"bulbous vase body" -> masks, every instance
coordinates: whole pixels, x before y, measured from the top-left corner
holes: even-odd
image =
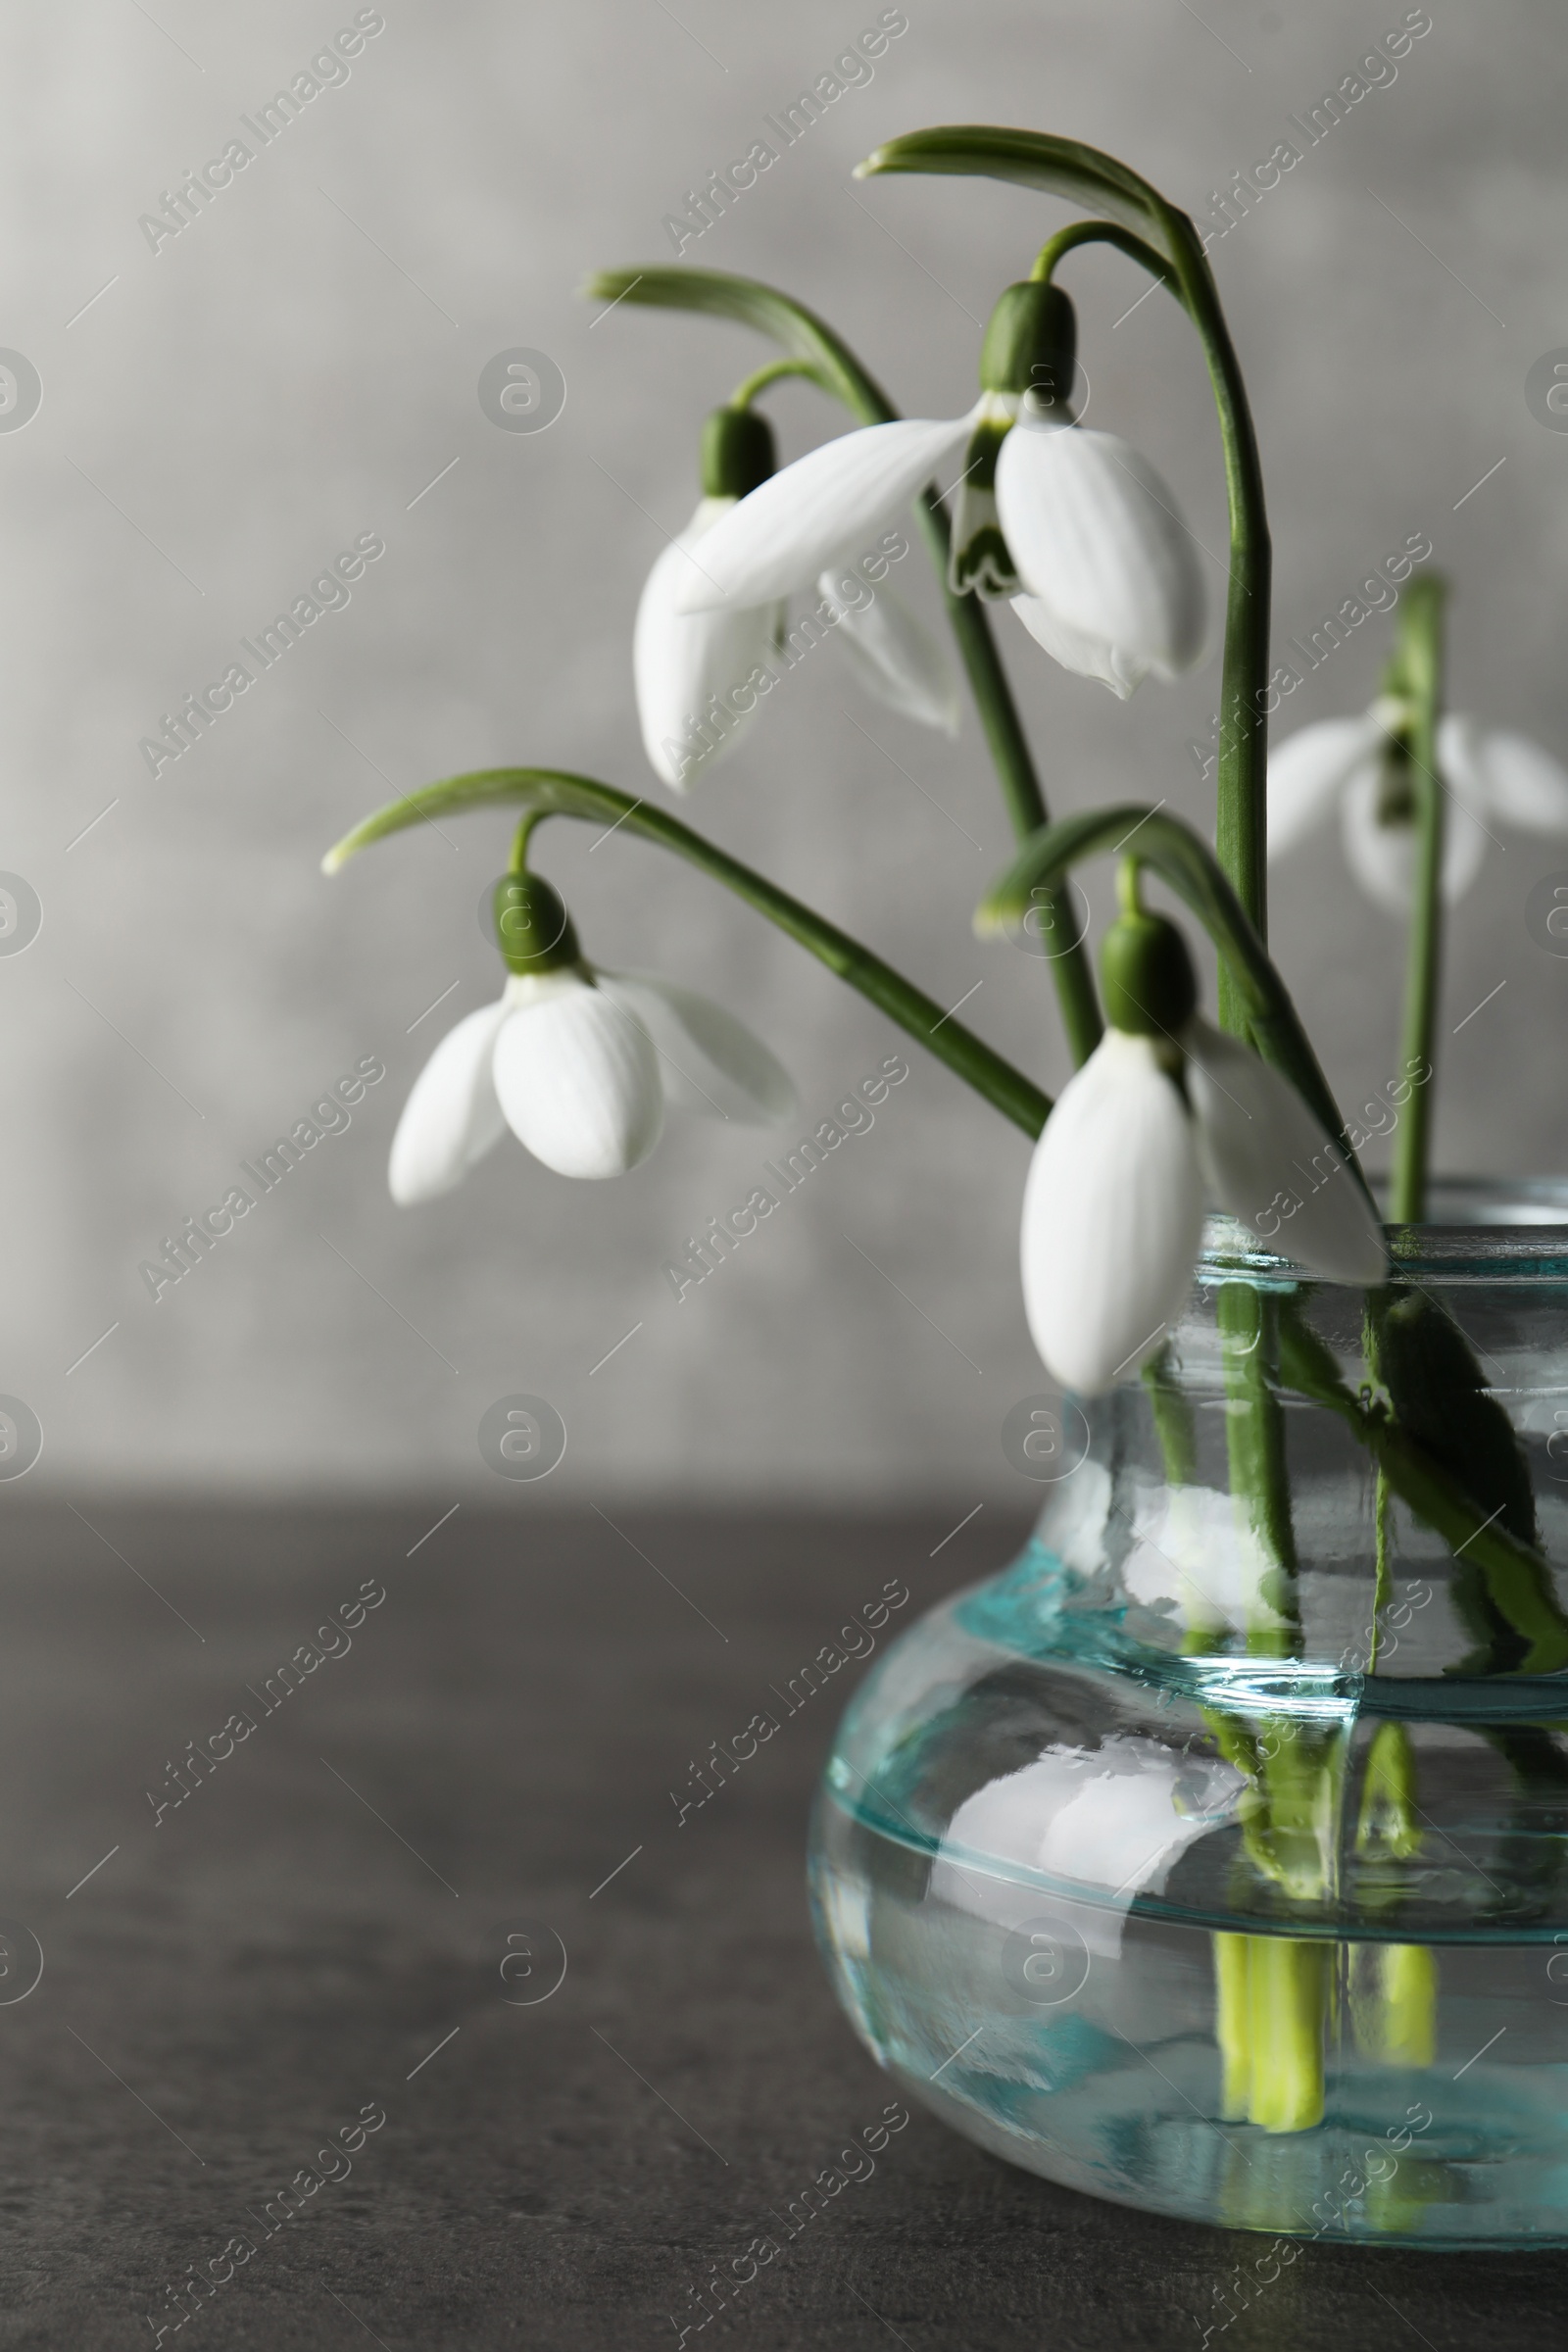
[[[1049,2178],[1120,2202],[1289,2238],[1322,2235],[1455,2246],[1568,2240],[1568,1188],[1450,1188],[1440,1224],[1397,1232],[1394,1282],[1374,1297],[1308,1283],[1223,1222],[1210,1227],[1190,1312],[1147,1372],[1103,1400],[1038,1412],[1031,1453],[1045,1502],[1033,1540],[1009,1570],[932,1610],[886,1653],[846,1713],[824,1774],[811,1835],[810,1883],[818,1938],[840,1999],[862,2041],[907,2091],[986,2148]]]

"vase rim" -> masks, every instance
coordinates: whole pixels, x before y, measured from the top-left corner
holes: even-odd
[[[1430,1217],[1421,1223],[1387,1226],[1393,1276],[1404,1281],[1568,1284],[1568,1176],[1519,1178],[1452,1177],[1434,1180],[1429,1189]],[[1286,1250],[1270,1249],[1235,1218],[1215,1213],[1206,1220],[1197,1275],[1205,1288],[1223,1280],[1250,1279],[1266,1288],[1294,1288],[1306,1280],[1326,1289],[1352,1287],[1325,1284],[1297,1265]],[[1373,1178],[1374,1197],[1385,1195],[1385,1179]]]

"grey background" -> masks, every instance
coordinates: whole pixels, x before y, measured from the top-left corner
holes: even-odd
[[[498,987],[474,906],[505,857],[502,818],[398,840],[326,884],[318,855],[362,811],[440,774],[507,760],[558,762],[650,791],[629,692],[629,627],[645,570],[691,508],[696,422],[764,352],[738,329],[579,302],[590,268],[672,259],[660,220],[878,15],[875,6],[400,6],[352,69],[177,239],[150,253],[136,218],[300,69],[352,8],[101,4],[10,15],[0,97],[6,235],[0,337],[41,371],[41,412],[0,444],[6,814],[0,856],[43,900],[40,937],[0,968],[5,1127],[0,1384],[41,1416],[46,1446],[28,1488],[500,1490],[474,1444],[484,1408],[514,1390],[548,1396],[571,1436],[543,1498],[666,1493],[1028,1498],[998,1444],[1006,1410],[1043,1381],[1024,1334],[1014,1264],[1025,1140],[929,1065],[714,1279],[676,1307],[659,1262],[705,1216],[743,1197],[776,1139],[673,1121],[655,1158],[617,1186],[570,1185],[505,1144],[459,1195],[415,1212],[391,1206],[383,1164],[400,1102],[442,1028]],[[1560,621],[1568,443],[1526,412],[1527,368],[1568,335],[1563,243],[1563,29],[1551,9],[1434,5],[1434,30],[1213,254],[1254,402],[1272,495],[1279,635],[1311,625],[1412,531],[1455,573],[1454,700],[1568,752]],[[1403,11],[1114,0],[1098,8],[909,3],[909,31],[685,259],[781,281],[842,326],[908,414],[954,415],[972,399],[977,324],[1064,210],[993,183],[851,182],[850,167],[885,135],[944,119],[1027,122],[1116,149],[1190,207],[1271,146]],[[970,937],[969,909],[1009,846],[972,716],[956,749],[862,702],[823,648],[684,813],[877,945],[964,1016],[1052,1085],[1065,1070],[1044,965]],[[790,1062],[810,1123],[898,1043],[889,1025],[754,918],[648,848],[554,825],[540,847],[596,957],[662,968],[733,1004]],[[1510,836],[1463,909],[1447,983],[1446,1031],[1501,980],[1507,989],[1446,1045],[1439,1157],[1453,1169],[1561,1169],[1563,966],[1526,938],[1524,901],[1568,851]],[[1197,352],[1162,296],[1114,325],[1141,288],[1127,263],[1094,254],[1070,265],[1096,421],[1148,448],[1214,551],[1225,528],[1214,418]],[[1209,797],[1187,748],[1214,708],[1218,663],[1125,706],[1050,665],[1007,618],[1003,638],[1057,809],[1136,794],[1205,817]],[[1395,1072],[1397,953],[1325,839],[1278,877],[1274,938],[1345,1103]],[[388,1079],[190,1278],[153,1304],[136,1265],[362,1054],[382,1056]],[[386,558],[181,761],[149,778],[137,740],[365,529],[385,535]],[[501,433],[477,406],[483,364],[514,344],[550,352],[569,394],[548,433]],[[1374,620],[1292,700],[1291,723],[1364,705],[1388,637]],[[787,386],[772,405],[791,455],[839,426],[816,395]]]

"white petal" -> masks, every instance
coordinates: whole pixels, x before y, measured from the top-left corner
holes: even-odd
[[[1453,714],[1440,722],[1438,762],[1456,792],[1464,793],[1468,784],[1482,812],[1489,811],[1506,823],[1527,831],[1549,835],[1568,835],[1568,773],[1557,760],[1527,738],[1509,731],[1483,730],[1472,720]]]
[[[571,983],[509,1007],[494,1046],[494,1085],[508,1125],[533,1154],[563,1175],[594,1179],[621,1174],[640,1162],[654,1147],[662,1128],[663,1102],[655,1049],[608,994],[573,974]]]
[[[709,533],[702,550],[700,577],[681,592],[680,609],[690,612],[731,604],[738,607],[771,604],[808,585],[827,564],[872,553],[875,532],[923,486],[942,458],[964,441],[972,420],[968,416],[953,420],[905,419],[861,429],[828,442],[762,482]]]
[[[956,736],[960,709],[956,684],[945,651],[885,584],[871,591],[866,582],[841,568],[823,572],[818,582],[819,593],[836,614],[835,640],[863,688],[879,701],[917,722]],[[852,584],[859,592],[858,601],[850,602],[840,590]]]
[[[1023,1292],[1031,1333],[1047,1368],[1064,1385],[1086,1396],[1102,1393],[1153,1352],[1188,1297],[1201,1229],[1202,1192],[1191,1121],[1179,1091],[1160,1066],[1151,1042],[1112,1029],[1064,1089],[1036,1147],[1025,1191],[1021,1242]]]
[[[504,1000],[466,1015],[441,1041],[417,1077],[404,1108],[392,1144],[387,1175],[393,1200],[406,1205],[432,1199],[454,1188],[504,1133],[505,1122],[491,1074],[491,1049],[508,1009]]]
[[[1126,700],[1148,672],[1148,663],[1131,658],[1105,640],[1094,638],[1060,621],[1044,602],[1032,596],[1015,596],[1011,601],[1012,610],[1029,632],[1052,658],[1070,671],[1102,681],[1121,700]]]
[[[1026,591],[1044,601],[1056,620],[1166,678],[1192,665],[1201,650],[1205,597],[1197,549],[1160,475],[1139,452],[1118,437],[1079,427],[1060,429],[1034,417],[1026,402],[997,460],[997,493],[1003,527]]]
[[[1412,906],[1416,833],[1411,822],[1385,823],[1379,819],[1380,764],[1375,760],[1353,775],[1346,789],[1341,804],[1344,850],[1352,872],[1370,897],[1390,911],[1403,916]],[[1448,794],[1443,808],[1445,843],[1443,890],[1446,901],[1451,905],[1471,887],[1484,859],[1488,833],[1455,793]]]
[[[1183,1037],[1189,1055],[1187,1088],[1197,1121],[1199,1152],[1206,1180],[1218,1203],[1280,1252],[1330,1281],[1362,1286],[1379,1283],[1386,1273],[1386,1251],[1381,1228],[1346,1161],[1293,1085],[1250,1051],[1195,1016]]]
[[[704,580],[692,553],[737,503],[731,499],[704,499],[686,529],[659,556],[644,586],[634,629],[633,663],[637,704],[645,750],[660,780],[681,791],[725,757],[755,716],[759,698],[752,687],[748,709],[734,710],[731,699],[764,661],[776,615],[770,607],[686,612],[676,602],[681,588]],[[727,713],[721,722],[703,708],[715,695]]]
[[[1325,720],[1305,726],[1269,751],[1267,777],[1267,847],[1270,859],[1289,852],[1331,813],[1335,801],[1358,770],[1377,755],[1385,738],[1377,721],[1370,713],[1355,717]]]
[[[746,1125],[765,1125],[790,1118],[796,1110],[796,1093],[788,1074],[765,1045],[724,1008],[695,992],[653,974],[599,972],[600,991],[621,1006],[628,1020],[644,1032],[659,1057],[659,1070],[665,1100],[670,1104]]]

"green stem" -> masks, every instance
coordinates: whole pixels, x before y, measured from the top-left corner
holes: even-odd
[[[510,874],[517,877],[527,870],[528,848],[533,831],[542,820],[542,811],[531,810],[522,817],[515,830],[508,869]]]
[[[1374,1520],[1375,1524],[1374,1593],[1366,1671],[1370,1675],[1376,1670],[1382,1616],[1393,1594],[1389,1558],[1389,1544],[1391,1497],[1388,1479],[1381,1465],[1375,1471]]]
[[[1361,2052],[1377,2063],[1401,2068],[1431,2066],[1435,2055],[1439,1973],[1436,1955],[1424,1945],[1389,1941],[1364,1944],[1353,1955],[1349,1987],[1352,2030]],[[1389,1865],[1413,1860],[1422,1850],[1415,1753],[1407,1725],[1387,1720],[1378,1726],[1368,1746],[1354,1842],[1357,1856],[1370,1857],[1379,1870],[1359,1898],[1372,1913],[1386,1918],[1397,1909],[1403,1891]],[[1386,1539],[1380,1510],[1379,1542],[1380,1585],[1386,1560]],[[1380,1470],[1378,1477],[1380,1498],[1387,1487]]]
[[[1267,1936],[1249,1938],[1249,2006],[1253,2057],[1249,2120],[1276,2134],[1309,2130],[1321,2122],[1324,2110],[1324,2046],[1333,1946],[1325,1941]]]
[[[1269,678],[1271,547],[1260,461],[1246,389],[1214,281],[1189,217],[1166,205],[1164,221],[1178,289],[1204,349],[1220,425],[1230,523],[1230,555],[1216,781],[1216,855],[1260,940],[1267,939],[1266,832],[1267,729],[1265,705]],[[1247,1013],[1234,983],[1222,967],[1219,984],[1220,1023],[1234,1034],[1246,1035]]]
[[[821,371],[812,362],[801,359],[787,358],[765,364],[744,378],[731,395],[729,406],[738,409],[747,408],[759,393],[774,382],[789,378],[806,379],[822,388]]]
[[[1069,252],[1087,244],[1105,243],[1115,248],[1149,271],[1158,283],[1165,284],[1179,303],[1186,307],[1184,296],[1165,258],[1142,238],[1114,222],[1098,220],[1084,220],[1069,224],[1051,237],[1042,248],[1030,272],[1032,280],[1050,283],[1060,260]]]
[[[1408,937],[1403,1034],[1406,1072],[1424,1067],[1429,1078],[1415,1087],[1395,1138],[1389,1212],[1393,1222],[1417,1223],[1425,1219],[1443,932],[1444,791],[1438,768],[1437,739],[1443,693],[1443,632],[1446,584],[1434,573],[1412,580],[1406,590],[1396,664],[1398,686],[1409,706],[1408,763],[1415,806],[1416,849],[1413,904]]]
[[[917,517],[937,573],[954,636],[968,679],[1008,816],[1020,844],[1048,821],[1044,798],[1024,730],[982,601],[976,594],[955,595],[947,581],[952,522],[938,495],[927,489],[917,504]],[[1072,944],[1051,956],[1063,1023],[1076,1066],[1081,1066],[1100,1042],[1103,1028],[1091,962],[1083,942],[1076,937],[1076,920],[1070,889],[1052,886],[1041,897],[1041,932],[1047,939],[1063,938]]]
[[[1226,1398],[1225,1426],[1231,1493],[1245,1510],[1256,1559],[1263,1564],[1256,1608],[1249,1610],[1248,1653],[1276,1658],[1300,1656],[1302,1639],[1297,1586],[1298,1564],[1285,1455],[1285,1416],[1273,1381],[1277,1316],[1273,1298],[1244,1281],[1222,1283],[1216,1301],[1216,1319],[1221,1340]]]
[[[333,874],[358,851],[420,821],[522,801],[526,822],[560,814],[635,835],[678,856],[746,902],[863,996],[1031,1137],[1038,1136],[1053,1105],[1049,1097],[885,961],[798,900],[663,811],[588,777],[547,769],[508,768],[463,774],[403,797],[364,820],[326,854],[322,869]]]

